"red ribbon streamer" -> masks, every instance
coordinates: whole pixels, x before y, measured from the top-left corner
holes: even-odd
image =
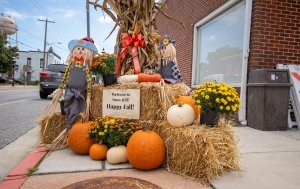
[[[141,72],[137,50],[139,46],[140,47],[144,48],[145,46],[145,44],[143,36],[140,32],[140,34],[133,33],[131,37],[128,33],[124,33],[122,36],[122,49],[119,55],[116,66],[116,72],[117,76],[120,76],[121,72],[121,61],[125,58],[129,48],[131,48],[131,50],[133,58],[133,62],[134,66],[135,74],[137,74]]]

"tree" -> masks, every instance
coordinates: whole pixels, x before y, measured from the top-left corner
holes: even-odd
[[[5,73],[13,68],[14,62],[14,57],[15,59],[18,55],[18,49],[19,48],[15,47],[6,46],[7,42],[8,43],[6,35],[1,35],[0,33],[0,73]]]

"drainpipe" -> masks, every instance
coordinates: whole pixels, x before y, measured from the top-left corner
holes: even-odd
[[[238,112],[239,121],[243,126],[247,125],[246,114],[246,107],[247,99],[246,95],[247,91],[247,80],[248,64],[248,60],[250,49],[249,50],[250,35],[251,25],[252,5],[252,0],[246,0],[246,9],[245,18],[244,37],[243,55],[242,72],[241,84],[240,95],[240,99],[241,101],[239,113]]]

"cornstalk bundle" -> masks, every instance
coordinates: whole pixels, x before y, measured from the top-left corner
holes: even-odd
[[[160,12],[169,19],[175,20],[161,11],[165,1],[156,4],[154,0],[141,1],[137,0],[103,0],[102,5],[98,4],[98,0],[94,2],[90,2],[90,4],[94,5],[95,9],[100,8],[115,22],[115,26],[107,38],[111,35],[114,30],[119,26],[119,30],[117,34],[116,42],[118,54],[118,60],[120,65],[117,64],[116,70],[121,69],[119,75],[133,74],[136,73],[135,66],[135,58],[138,57],[138,62],[140,66],[141,72],[147,72],[148,69],[153,68],[160,58],[158,47],[158,43],[160,36],[157,29],[155,18],[158,12]],[[127,35],[127,37],[123,36]]]

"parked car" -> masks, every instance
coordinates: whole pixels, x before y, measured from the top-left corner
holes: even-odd
[[[61,83],[63,79],[63,77],[67,67],[67,65],[63,64],[49,64],[45,70],[40,72],[40,91],[39,89],[40,98],[45,99],[55,90],[58,88]]]
[[[6,79],[0,76],[0,83],[5,83],[6,81]]]
[[[23,82],[21,80],[17,79],[14,78],[14,79],[6,77],[0,77],[0,83],[6,83],[10,84],[14,81],[15,84],[23,84]]]

